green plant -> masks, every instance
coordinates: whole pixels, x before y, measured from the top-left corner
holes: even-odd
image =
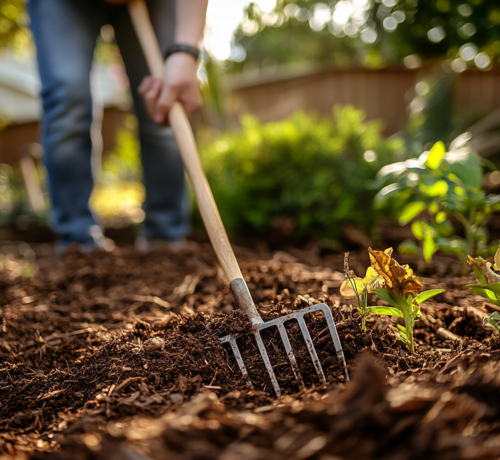
[[[463,287],[471,288],[473,293],[483,297],[496,306],[500,308],[500,246],[495,253],[493,264],[481,258],[474,258],[470,256],[467,257],[467,262],[472,268],[475,276],[479,283],[466,285]],[[499,324],[500,326],[500,314],[495,312],[483,320],[483,324],[489,323],[493,326],[496,333],[500,333]]]
[[[248,116],[243,118],[241,132],[227,133],[202,148],[202,161],[223,219],[228,228],[239,231],[265,232],[280,222],[287,222],[290,232],[297,236],[313,236],[335,239],[342,235],[342,224],[350,223],[366,231],[370,230],[377,215],[371,204],[375,193],[371,186],[378,169],[384,165],[392,162],[401,142],[381,139],[379,122],[363,122],[364,116],[362,112],[348,106],[334,108],[334,119],[321,119],[298,112],[286,120],[262,124]]]
[[[364,279],[356,278],[353,272],[349,271],[347,263],[346,275],[347,279],[341,287],[341,293],[347,296],[352,295],[350,289],[354,292],[357,298],[362,320],[363,329],[366,330],[365,318],[368,313],[380,315],[396,316],[404,320],[405,326],[397,324],[398,331],[396,335],[397,339],[403,342],[411,354],[415,351],[413,332],[416,319],[421,317],[420,304],[431,297],[444,292],[444,288],[425,291],[417,294],[422,285],[408,265],[402,266],[392,257],[392,247],[382,252],[368,248],[371,264]],[[366,306],[369,293],[375,293],[379,298],[388,303],[392,307],[380,306]]]
[[[437,142],[428,152],[424,152],[418,159],[412,159],[386,166],[378,173],[376,186],[381,189],[375,198],[375,203],[378,208],[390,206],[400,209],[399,224],[405,225],[413,221],[412,231],[416,239],[420,241],[420,252],[425,262],[430,262],[433,255],[438,249],[461,256],[474,253],[476,249],[483,250],[487,249],[487,236],[484,227],[493,212],[500,209],[500,195],[486,195],[481,187],[483,176],[481,161],[477,154],[469,147],[466,136],[461,136],[451,145],[451,151],[447,153],[443,142]],[[464,237],[455,236],[450,217],[462,224]],[[401,250],[406,251],[411,250],[411,245],[407,241]]]
[[[496,334],[500,334],[500,315],[498,312],[494,312],[488,317],[483,319],[483,324],[489,323],[493,326],[496,333]]]
[[[140,146],[136,131],[137,125],[137,121],[134,116],[128,115],[125,119],[125,127],[117,132],[115,149],[107,154],[103,159],[101,174],[97,181],[106,184],[121,182],[140,182],[142,178],[142,165],[140,159]]]
[[[355,271],[350,270],[348,259],[349,253],[345,253],[344,260],[344,271],[346,279],[342,284],[340,288],[341,295],[348,297],[356,297],[358,310],[359,311],[362,323],[362,330],[366,332],[366,317],[372,307],[368,307],[368,300],[369,294],[373,294],[379,285],[380,277],[371,265],[368,267],[364,278],[357,277],[354,272]],[[390,255],[392,254],[392,248],[388,248],[385,252]]]

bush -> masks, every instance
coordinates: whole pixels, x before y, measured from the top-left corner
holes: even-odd
[[[431,262],[433,254],[440,249],[444,252],[454,254],[461,258],[466,269],[465,260],[467,255],[474,255],[477,249],[482,254],[488,253],[486,226],[492,214],[500,209],[500,195],[486,195],[481,187],[483,180],[482,161],[470,144],[468,135],[462,135],[453,142],[447,154],[444,143],[438,142],[428,151],[423,153],[419,158],[392,164],[382,168],[375,184],[381,189],[375,198],[375,205],[380,208],[391,210],[399,215],[399,223],[404,226],[412,221],[412,231],[416,239],[421,242],[420,251],[424,262]],[[451,216],[463,226],[465,238],[453,235],[453,226],[450,220]],[[397,249],[401,252],[415,252],[415,244],[405,240],[403,245]]]
[[[278,222],[287,222],[290,230],[296,236],[312,236],[335,239],[342,235],[342,224],[349,223],[369,232],[377,216],[372,204],[375,193],[371,186],[378,170],[383,166],[394,161],[394,154],[401,145],[400,141],[381,139],[379,122],[364,122],[364,113],[349,106],[334,108],[334,120],[317,118],[300,112],[285,120],[263,124],[248,116],[242,119],[242,132],[225,134],[202,149],[202,161],[225,224],[228,228],[241,232],[256,231],[265,232]]]

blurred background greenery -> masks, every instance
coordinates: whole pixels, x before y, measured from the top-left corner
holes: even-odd
[[[405,195],[374,204],[374,199],[387,184],[377,174],[382,168],[420,157],[438,141],[445,142],[445,151],[454,149],[452,143],[459,135],[481,170],[480,187],[459,183],[475,196],[493,194],[500,185],[500,173],[496,170],[500,159],[500,75],[496,66],[500,56],[500,5],[486,0],[273,0],[249,1],[210,0],[206,37],[199,75],[206,107],[193,120],[207,174],[226,226],[234,233],[272,239],[314,240],[322,247],[337,250],[381,239],[383,225],[412,225],[414,219],[465,238],[467,232],[451,211],[444,216],[427,202],[411,220],[400,218],[406,204],[424,200],[417,195],[443,178],[436,174],[423,175],[421,187],[409,170],[405,178],[409,185]],[[111,27],[104,26],[96,46],[96,61],[102,68],[101,88],[104,80],[122,92],[104,103],[104,116],[96,144],[103,159],[95,172],[96,184],[91,205],[107,228],[134,227],[143,221],[140,152],[124,71]],[[13,142],[8,134],[27,125],[0,113],[3,130],[0,134],[0,163],[7,163],[0,168],[0,224],[6,238],[27,227],[46,228],[49,202],[44,184],[44,172],[38,157],[25,149],[16,154],[34,164],[36,174],[30,176],[7,151]],[[0,0],[0,46],[8,59],[33,60],[34,54],[24,0]],[[488,222],[474,229],[484,250],[495,235],[495,209],[489,207]],[[423,237],[402,229],[395,241],[410,237],[415,244],[404,243],[400,249],[416,253]],[[435,235],[433,250],[450,250],[450,235]],[[428,201],[444,207],[446,191]],[[33,193],[41,195],[43,204],[33,205]],[[30,195],[26,180],[38,183]],[[195,212],[195,227],[201,223]]]

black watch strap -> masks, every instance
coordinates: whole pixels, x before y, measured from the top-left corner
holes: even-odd
[[[171,55],[175,53],[186,53],[192,55],[197,60],[198,60],[200,52],[198,48],[190,45],[184,44],[171,44],[167,49],[165,53],[164,58],[165,60]]]

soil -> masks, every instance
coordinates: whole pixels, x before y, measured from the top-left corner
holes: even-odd
[[[318,255],[315,251],[292,249],[274,252],[234,248],[250,290],[265,321],[319,302],[330,306],[344,351],[351,380],[347,381],[322,315],[307,315],[307,323],[329,384],[321,386],[296,321],[286,326],[307,388],[301,390],[294,379],[278,331],[274,328],[262,334],[284,396],[277,399],[254,341],[247,336],[238,341],[253,386],[244,380],[230,348],[220,343],[219,336],[249,331],[249,322],[234,306],[234,299],[209,244],[192,242],[179,253],[165,249],[142,255],[129,247],[115,249],[114,253],[67,253],[61,260],[49,256],[37,257],[22,245],[22,256],[6,254],[0,261],[0,457],[96,459],[324,459],[491,459],[500,458],[500,341],[482,321],[495,308],[462,287],[474,279],[460,276],[461,266],[452,258],[441,257],[420,276],[426,289],[443,288],[447,291],[424,303],[415,331],[417,352],[410,356],[395,338],[396,321],[387,317],[369,317],[367,332],[362,332],[358,314],[338,292],[343,279],[343,254]],[[350,254],[350,266],[360,275],[369,263],[365,251]],[[398,261],[416,266],[416,261],[395,256]]]

